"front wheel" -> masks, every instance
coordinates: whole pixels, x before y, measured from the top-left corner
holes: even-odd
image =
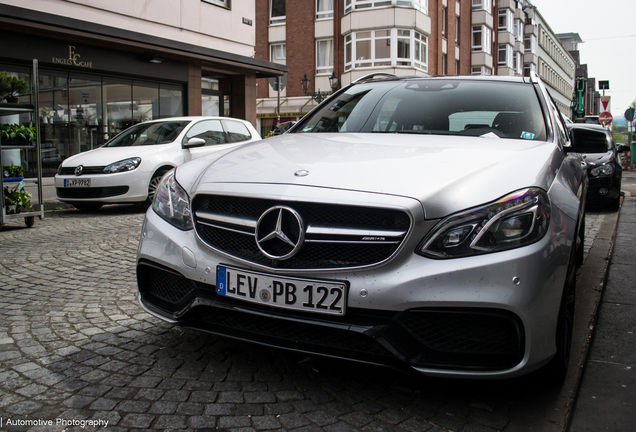
[[[576,251],[573,249],[570,255],[565,285],[560,305],[555,337],[556,347],[556,353],[554,357],[545,367],[545,372],[548,378],[555,381],[563,381],[566,376],[570,356],[573,333],[576,281]]]

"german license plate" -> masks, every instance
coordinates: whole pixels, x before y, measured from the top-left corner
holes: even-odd
[[[315,312],[324,314],[339,315],[345,315],[347,293],[346,284],[339,282],[309,279],[282,277],[217,265],[216,280],[217,294],[254,303],[289,309]]]
[[[64,187],[90,187],[91,185],[91,179],[89,178],[87,179],[64,179]]]

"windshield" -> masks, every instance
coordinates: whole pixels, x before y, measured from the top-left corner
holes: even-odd
[[[137,146],[148,145],[165,144],[173,142],[190,121],[168,121],[164,122],[141,123],[133,126],[127,129],[105,144],[104,147],[114,147]]]
[[[302,121],[295,133],[352,132],[434,134],[536,140],[546,140],[545,123],[541,107],[533,85],[517,82],[450,79],[416,79],[412,80],[379,82],[355,85]]]

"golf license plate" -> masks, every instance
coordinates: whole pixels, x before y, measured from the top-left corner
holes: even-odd
[[[89,178],[87,179],[64,179],[64,187],[90,187],[91,185],[91,179]]]
[[[345,283],[311,279],[282,277],[223,266],[217,266],[216,273],[216,292],[220,295],[259,304],[289,309],[336,315],[344,315],[346,307],[347,288]]]

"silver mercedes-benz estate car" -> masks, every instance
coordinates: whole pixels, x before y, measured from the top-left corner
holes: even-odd
[[[585,167],[546,88],[534,74],[530,78],[474,77],[416,78],[366,77],[336,92],[283,135],[220,152],[183,165],[164,176],[144,222],[136,261],[140,303],[152,315],[173,323],[229,337],[305,353],[410,369],[426,374],[475,377],[513,377],[544,367],[553,374],[565,374],[572,332],[576,265],[581,262],[587,180]]]

